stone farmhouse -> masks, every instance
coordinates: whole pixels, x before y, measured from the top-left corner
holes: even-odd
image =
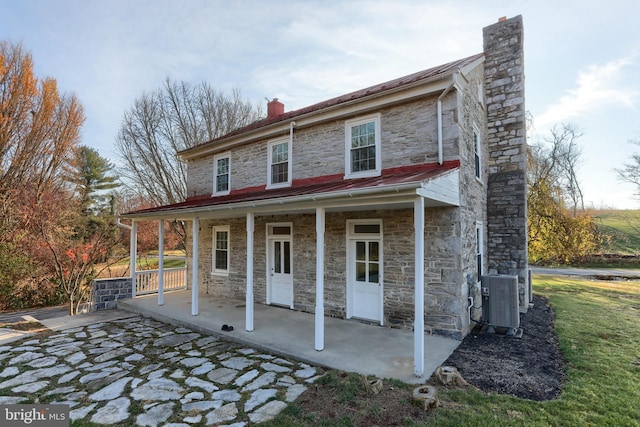
[[[246,300],[246,331],[253,331],[253,304],[267,304],[315,314],[315,350],[324,349],[324,316],[328,316],[386,327],[414,329],[414,372],[420,376],[425,334],[434,334],[460,340],[469,333],[481,313],[480,275],[496,273],[518,276],[521,310],[526,310],[529,301],[527,277],[526,156],[522,16],[516,16],[483,28],[484,52],[288,112],[277,98],[268,103],[268,117],[224,136],[177,153],[188,169],[188,197],[184,202],[125,214],[135,224],[141,221],[181,220],[188,223],[188,279],[192,294],[192,314],[215,308],[197,306],[199,293]]]

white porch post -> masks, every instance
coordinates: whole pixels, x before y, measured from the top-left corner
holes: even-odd
[[[192,315],[195,316],[199,314],[198,299],[198,283],[199,273],[198,269],[199,257],[198,253],[199,241],[199,217],[194,217],[192,224],[192,237],[193,241],[192,256]]]
[[[158,252],[159,250],[158,259],[158,305],[162,306],[164,303],[164,238],[165,224],[164,220],[159,220],[159,237]]]
[[[137,282],[136,273],[136,267],[137,245],[137,233],[138,223],[134,220],[132,220],[132,224],[130,232],[130,275],[132,283],[132,298],[136,298],[136,280]]]
[[[414,339],[414,376],[421,377],[424,373],[424,255],[424,224],[425,216],[424,214],[425,206],[423,197],[418,197],[414,202],[415,260],[415,293],[414,298],[415,302]]]
[[[324,262],[325,218],[325,208],[316,208],[316,295],[315,318],[315,350],[320,351],[324,350]]]
[[[253,240],[254,230],[254,214],[249,212],[246,216],[247,248],[246,252],[247,256],[246,265],[246,290],[245,327],[246,331],[251,332],[254,330],[254,305],[253,282],[253,248],[254,244]]]

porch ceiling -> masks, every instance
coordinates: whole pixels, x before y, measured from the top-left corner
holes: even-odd
[[[269,190],[263,187],[239,190],[227,196],[191,198],[182,203],[143,210],[125,214],[121,217],[139,220],[157,220],[164,219],[189,220],[196,217],[203,218],[220,218],[243,217],[248,213],[259,215],[312,213],[320,206],[328,212],[373,210],[378,209],[389,210],[411,208],[416,197],[424,197],[426,207],[459,206],[459,162],[453,161],[440,165],[430,164],[384,170],[381,176],[377,177],[345,180],[342,175],[335,175],[295,181],[291,187]]]

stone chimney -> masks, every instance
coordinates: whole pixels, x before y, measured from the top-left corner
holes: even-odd
[[[272,101],[268,102],[267,107],[267,119],[271,119],[279,116],[283,114],[284,114],[284,104],[280,102],[275,97]]]
[[[490,155],[488,163],[489,171],[487,202],[488,230],[488,260],[490,273],[514,275],[518,277],[521,311],[526,311],[530,301],[530,295],[528,275],[526,169],[527,151],[525,109],[523,26],[521,15],[508,19],[502,18],[496,23],[483,29],[485,61],[485,94],[487,102],[487,115],[488,143]]]

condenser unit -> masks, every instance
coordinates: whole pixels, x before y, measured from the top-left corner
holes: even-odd
[[[512,334],[520,326],[518,287],[518,280],[517,276],[500,275],[486,275],[481,278],[483,305],[483,319],[489,326],[506,328],[510,329]]]

